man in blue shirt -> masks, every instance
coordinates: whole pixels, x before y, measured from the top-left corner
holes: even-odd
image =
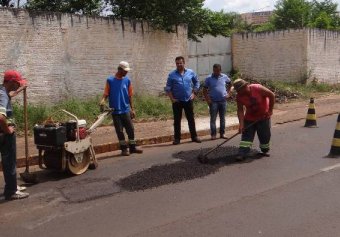
[[[216,122],[217,114],[219,114],[220,120],[220,130],[219,130],[221,139],[226,137],[224,136],[225,130],[225,116],[227,104],[225,100],[229,97],[231,85],[231,81],[227,75],[221,73],[221,64],[213,64],[213,71],[212,75],[206,78],[203,91],[204,96],[209,106],[210,118],[211,139],[214,140],[216,139]]]
[[[17,186],[16,168],[16,143],[15,128],[13,122],[11,122],[11,118],[13,113],[11,103],[11,98],[17,95],[21,91],[27,87],[26,80],[24,80],[19,72],[12,70],[7,70],[4,75],[4,80],[2,85],[0,85],[0,146],[1,160],[3,171],[5,183],[4,194],[6,200],[12,200],[26,198],[30,195],[28,193],[22,192],[23,187]]]
[[[184,109],[185,114],[187,119],[192,141],[199,143],[201,142],[197,135],[196,131],[194,115],[193,106],[193,100],[195,97],[195,93],[197,93],[199,89],[200,84],[197,75],[190,69],[185,68],[185,62],[184,57],[180,56],[175,58],[176,66],[176,70],[173,70],[168,76],[166,85],[165,90],[170,99],[172,103],[173,112],[174,118],[174,139],[173,144],[177,146],[180,142],[181,136],[181,126],[182,110]]]

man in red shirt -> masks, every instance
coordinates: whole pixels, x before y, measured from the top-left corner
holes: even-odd
[[[259,84],[251,84],[241,79],[234,80],[233,86],[237,93],[237,111],[239,122],[239,132],[242,133],[242,136],[239,148],[239,152],[236,158],[237,161],[243,161],[249,152],[255,136],[256,131],[260,142],[260,149],[263,154],[267,154],[270,149],[271,126],[270,119],[273,112],[273,108],[275,100],[275,94],[265,87]]]

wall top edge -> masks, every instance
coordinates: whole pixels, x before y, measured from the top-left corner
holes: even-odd
[[[300,28],[298,29],[290,29],[273,31],[255,32],[254,32],[234,33],[233,36],[243,36],[241,37],[248,36],[259,36],[263,35],[280,34],[291,33],[302,32],[306,33],[309,32],[313,32],[330,33],[334,33],[339,34],[340,32],[340,30],[330,30],[315,28]]]

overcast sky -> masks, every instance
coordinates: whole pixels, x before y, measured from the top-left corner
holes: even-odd
[[[235,1],[227,0],[205,0],[205,7],[215,11],[223,10],[226,12],[234,12],[243,13],[247,12],[260,11],[273,10],[276,2],[278,1],[276,0],[233,0]],[[339,4],[337,5],[339,10],[340,0],[334,0],[332,2]]]

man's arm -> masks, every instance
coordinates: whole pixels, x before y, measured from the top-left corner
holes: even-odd
[[[171,74],[169,74],[166,85],[165,90],[166,93],[169,97],[172,103],[178,102],[177,101],[177,99],[175,99],[172,93],[172,81],[170,75]]]
[[[129,102],[130,108],[130,113],[131,119],[134,119],[135,118],[135,114],[133,100],[132,98],[133,94],[133,88],[131,82],[130,83],[128,87]]]
[[[5,116],[2,114],[0,114],[0,127],[2,132],[6,134],[12,134],[14,131],[14,127],[12,126],[8,126],[7,120]]]
[[[272,91],[267,88],[263,86],[260,87],[260,92],[262,96],[270,98],[269,99],[269,110],[268,112],[270,117],[273,113],[273,109],[275,101],[275,95]]]
[[[244,108],[242,103],[241,105],[241,103],[237,101],[237,113],[239,121],[239,133],[242,133],[244,128]]]
[[[110,88],[108,83],[106,83],[104,91],[102,98],[100,102],[100,110],[103,112],[104,111],[104,107],[106,103],[107,99],[109,95]]]
[[[205,99],[209,106],[210,103],[211,105],[211,100],[208,94],[208,89],[209,88],[205,87],[203,89],[203,94]]]
[[[9,94],[10,97],[15,97],[17,95],[26,88],[29,86],[27,85],[25,85],[20,87],[15,91],[10,91]]]
[[[195,96],[198,92],[200,87],[200,83],[198,78],[196,74],[194,73],[192,74],[194,74],[192,78],[193,86],[192,93],[190,98],[192,101],[195,97]]]

